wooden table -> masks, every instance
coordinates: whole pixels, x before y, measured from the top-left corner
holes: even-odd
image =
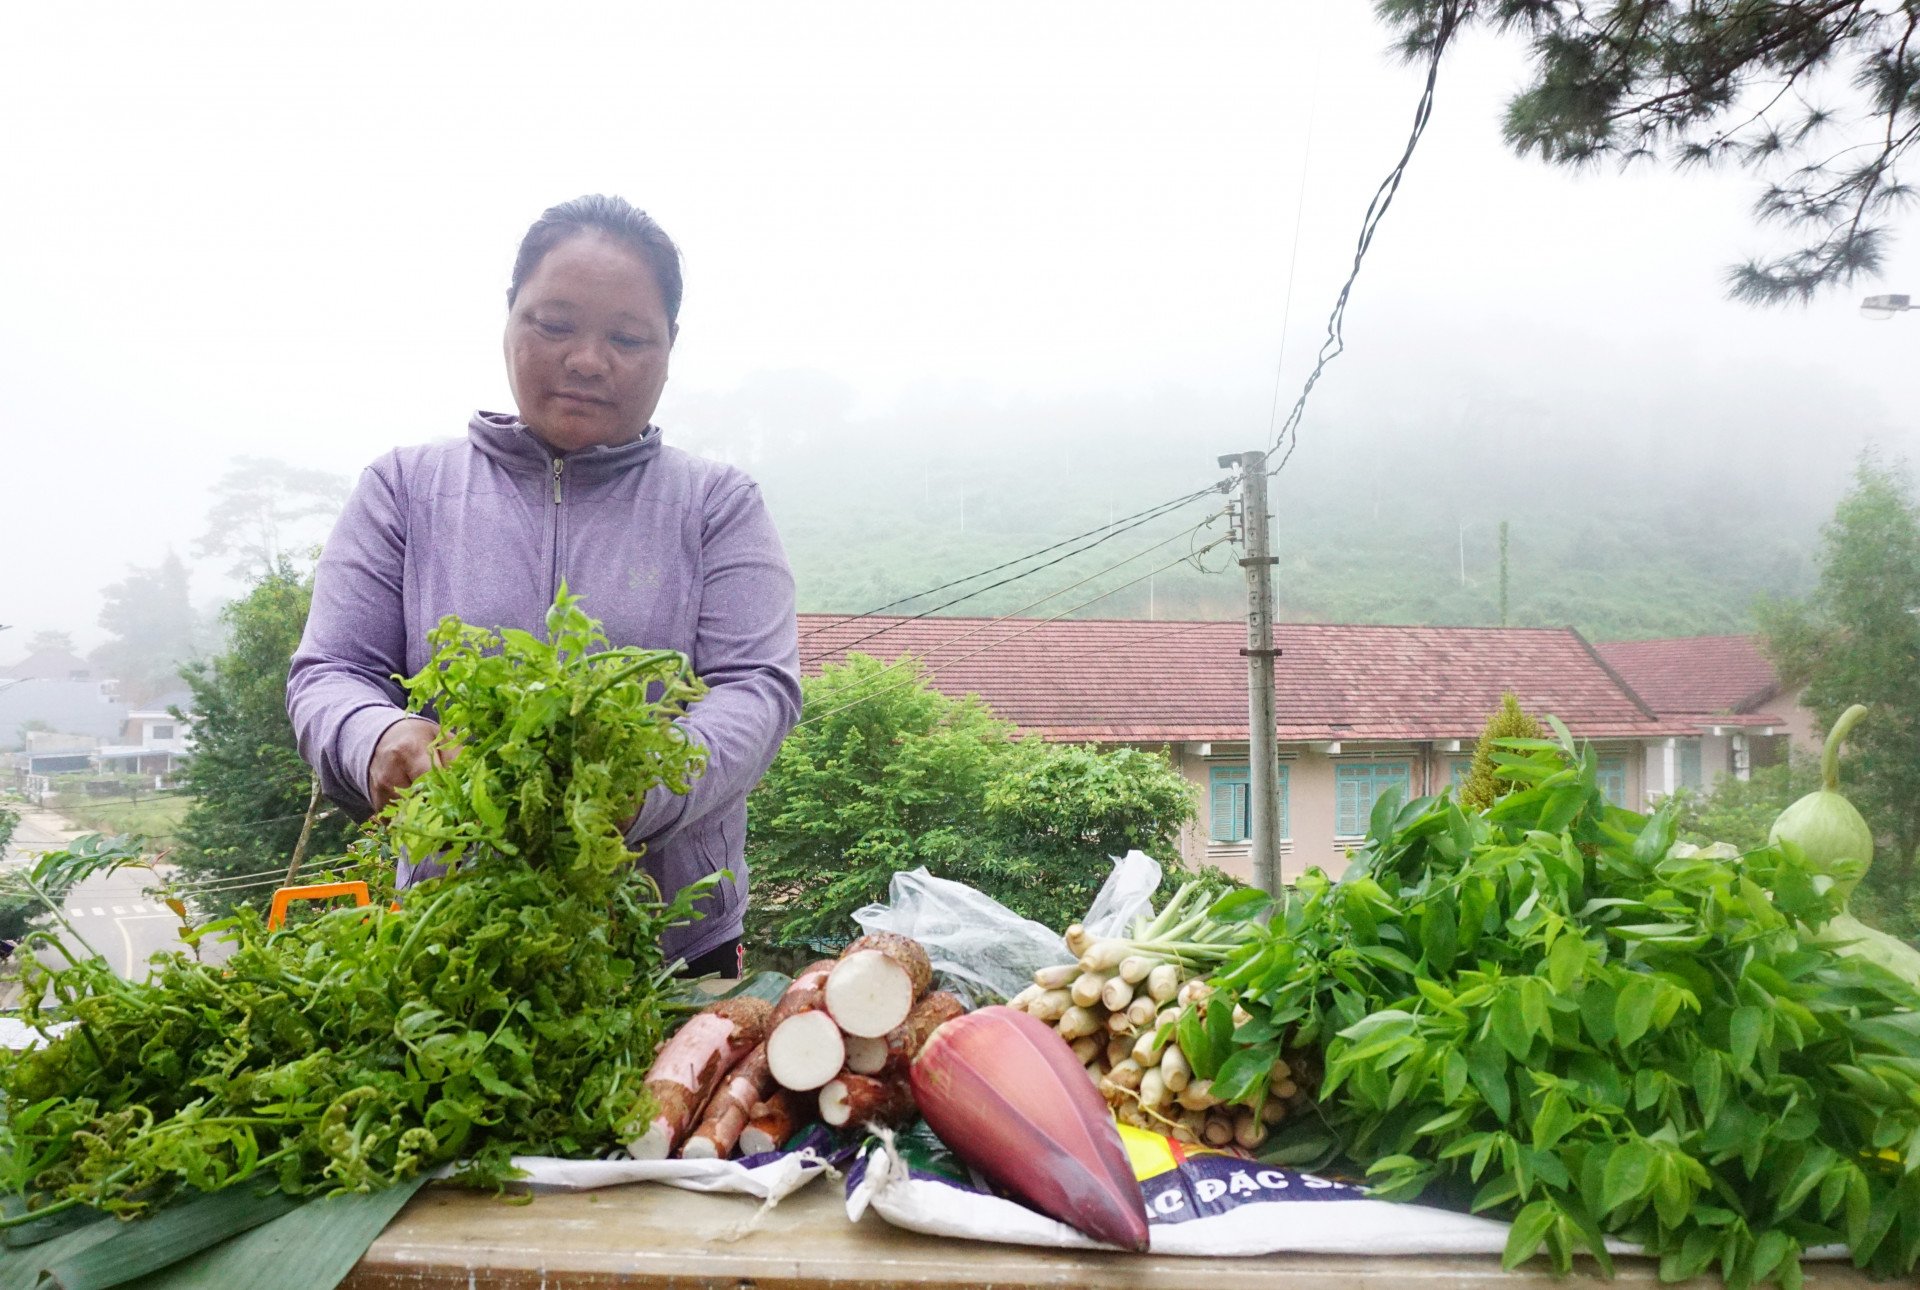
[[[1129,1290],[1390,1290],[1403,1286],[1435,1290],[1566,1290],[1545,1268],[1503,1274],[1496,1258],[1271,1256],[1254,1259],[1195,1259],[1052,1250],[932,1238],[896,1229],[870,1213],[858,1225],[847,1222],[838,1180],[818,1179],[755,1221],[759,1203],[746,1197],[702,1195],[649,1184],[542,1196],[529,1205],[513,1205],[489,1196],[432,1187],[418,1195],[373,1245],[343,1286],[353,1290],[463,1290],[469,1287],[510,1287],[515,1290],[629,1287],[723,1287],[729,1290],[878,1290],[895,1287],[1125,1287]],[[1807,1286],[1834,1290],[1877,1285],[1847,1265],[1808,1264]],[[1658,1285],[1652,1260],[1622,1259],[1613,1285],[1641,1290]]]

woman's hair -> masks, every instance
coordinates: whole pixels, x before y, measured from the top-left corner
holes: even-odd
[[[670,325],[676,327],[683,289],[680,253],[674,242],[654,219],[620,197],[592,193],[551,207],[531,226],[520,244],[506,298],[511,309],[523,284],[551,250],[570,237],[593,229],[624,243],[650,265],[663,296]]]

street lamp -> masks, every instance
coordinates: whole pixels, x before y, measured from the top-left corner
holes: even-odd
[[[1887,294],[1867,297],[1862,301],[1861,312],[1864,318],[1879,321],[1891,318],[1894,314],[1915,308],[1908,294]]]

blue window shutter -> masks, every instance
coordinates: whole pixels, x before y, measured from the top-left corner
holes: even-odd
[[[1624,756],[1601,757],[1598,764],[1597,785],[1607,800],[1615,806],[1626,806],[1626,766]]]
[[[1360,831],[1356,823],[1364,814],[1358,806],[1364,790],[1364,780],[1368,767],[1356,765],[1341,765],[1336,768],[1337,799],[1336,804],[1336,834],[1343,836],[1352,836]]]
[[[1242,842],[1248,838],[1247,816],[1249,805],[1248,791],[1250,783],[1250,769],[1244,765],[1216,765],[1209,768],[1209,806],[1211,839],[1216,842]]]
[[[1698,789],[1703,786],[1702,741],[1698,738],[1677,740],[1677,777],[1679,786]]]
[[[1290,822],[1290,780],[1289,767],[1281,764],[1278,768],[1279,828],[1279,836],[1285,841],[1291,838]]]
[[[1390,787],[1398,786],[1404,795],[1411,793],[1410,764],[1405,762],[1363,762],[1341,764],[1336,767],[1336,835],[1350,837],[1366,834],[1373,808],[1380,795]]]

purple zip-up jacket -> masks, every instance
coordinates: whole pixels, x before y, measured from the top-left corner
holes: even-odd
[[[556,455],[514,418],[484,411],[471,418],[467,438],[395,450],[365,469],[319,559],[309,620],[289,675],[288,706],[302,755],[320,775],[325,795],[359,816],[370,813],[369,766],[380,735],[406,715],[395,674],[414,675],[429,659],[425,635],[448,613],[479,626],[520,628],[544,637],[545,614],[563,577],[613,644],[681,650],[710,690],[681,721],[690,738],[708,750],[708,766],[685,796],[654,788],[627,837],[667,895],[707,873],[730,871],[698,922],[666,934],[666,954],[692,959],[741,935],[747,879],[744,851],[747,795],[763,775],[800,710],[793,580],[756,485],[739,470],[665,446],[656,426],[634,443]],[[402,871],[401,884],[423,875]]]

